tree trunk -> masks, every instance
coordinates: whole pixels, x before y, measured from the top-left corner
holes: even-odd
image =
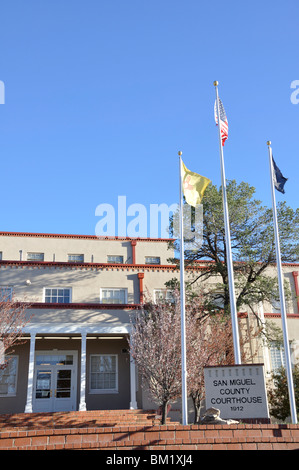
[[[196,400],[195,396],[194,398],[193,396],[192,398],[194,409],[194,424],[197,424],[199,422],[200,418],[200,400]]]
[[[161,423],[162,425],[166,424],[167,413],[168,411],[168,400],[166,401],[164,401],[162,405],[162,414]]]

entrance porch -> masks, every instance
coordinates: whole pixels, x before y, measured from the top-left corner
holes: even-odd
[[[127,325],[122,325],[91,327],[84,325],[64,325],[53,327],[53,325],[31,325],[30,330],[24,333],[29,334],[30,343],[25,413],[78,411],[109,409],[137,409],[137,387],[135,363],[130,356],[128,343],[129,331]]]

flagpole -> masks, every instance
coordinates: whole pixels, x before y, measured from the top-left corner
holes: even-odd
[[[235,294],[234,283],[234,279],[232,259],[231,244],[229,222],[228,208],[226,190],[226,181],[224,165],[223,149],[221,135],[221,127],[219,106],[218,87],[218,81],[214,81],[214,84],[216,92],[216,104],[218,124],[220,154],[221,172],[222,190],[223,200],[224,218],[225,230],[226,252],[227,264],[229,283],[229,289],[230,303],[233,338],[234,352],[235,364],[241,364],[240,344],[239,339],[239,334],[237,314]]]
[[[181,347],[182,381],[182,421],[183,425],[187,425],[188,421],[187,398],[187,377],[186,354],[186,339],[185,316],[185,292],[184,269],[184,242],[183,219],[183,198],[182,175],[182,161],[181,157],[182,153],[180,150],[178,153],[179,157],[180,195],[180,288],[181,310]]]
[[[297,424],[297,419],[296,404],[295,400],[292,370],[288,335],[287,326],[287,322],[284,291],[283,284],[283,279],[280,248],[276,204],[273,176],[273,167],[272,154],[271,141],[266,142],[268,146],[269,160],[270,174],[271,190],[272,200],[273,216],[276,252],[276,260],[278,276],[279,288],[281,311],[281,316],[283,333],[284,349],[286,364],[286,368],[288,387],[290,405],[292,422],[293,424]]]

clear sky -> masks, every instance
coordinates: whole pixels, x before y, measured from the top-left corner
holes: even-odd
[[[251,183],[256,189],[256,197],[266,205],[271,206],[267,141],[272,140],[273,155],[284,176],[288,177],[285,196],[276,192],[277,201],[285,199],[294,209],[298,207],[299,166],[298,159],[299,104],[291,102],[292,82],[299,80],[298,55],[299,31],[299,0],[204,1],[189,0],[3,0],[1,4],[0,53],[0,80],[5,84],[5,103],[0,105],[1,201],[1,231],[94,234],[97,221],[95,210],[99,204],[106,203],[117,207],[118,196],[126,196],[128,205],[139,203],[149,209],[150,204],[171,204],[179,201],[178,151],[182,150],[184,163],[191,170],[206,176],[219,186],[221,182],[218,136],[213,114],[215,95],[214,80],[219,80],[219,95],[223,102],[229,122],[229,136],[224,148],[226,178]]]

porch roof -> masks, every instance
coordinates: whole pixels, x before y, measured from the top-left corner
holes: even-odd
[[[131,329],[131,325],[128,323],[124,323],[120,324],[112,323],[111,324],[102,322],[98,324],[93,324],[79,323],[31,323],[27,325],[23,328],[23,333],[28,334],[130,334]]]

